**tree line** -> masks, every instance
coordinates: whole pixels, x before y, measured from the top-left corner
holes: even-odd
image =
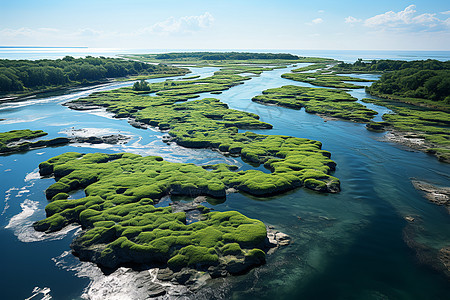
[[[430,59],[426,60],[409,61],[393,60],[374,60],[370,62],[366,62],[359,58],[355,63],[340,63],[333,68],[336,72],[343,71],[369,72],[380,71],[384,72],[379,81],[366,88],[369,93],[394,95],[402,97],[427,99],[429,100],[442,102],[450,104],[450,61],[444,62]]]
[[[298,56],[286,53],[257,53],[235,52],[183,52],[179,53],[169,53],[159,54],[155,56],[156,59],[167,60],[189,59],[204,60],[270,60],[274,59],[295,60],[300,58]]]
[[[410,68],[383,74],[379,80],[367,88],[368,92],[379,94],[390,94],[405,97],[419,98],[442,102],[450,105],[450,70],[423,70]]]
[[[85,83],[112,78],[123,77],[131,75],[172,74],[185,74],[186,70],[161,64],[155,65],[115,58],[96,57],[88,56],[85,58],[75,58],[67,56],[62,59],[51,60],[47,59],[37,60],[16,60],[0,59],[0,91],[4,92],[32,90],[56,86],[62,86],[75,83]]]
[[[394,71],[406,69],[431,70],[450,70],[450,61],[446,61],[444,62],[430,59],[426,60],[407,61],[397,60],[378,60],[366,61],[359,59],[354,63],[346,63],[342,62],[333,67],[333,70],[338,71],[363,71],[372,72],[377,71],[381,72],[390,71]]]

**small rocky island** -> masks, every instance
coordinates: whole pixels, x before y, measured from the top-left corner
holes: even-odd
[[[36,140],[39,138],[47,135],[47,133],[41,130],[32,130],[26,129],[24,130],[14,130],[6,132],[0,132],[0,153],[11,153],[27,151],[33,149],[66,145],[70,143],[108,144],[121,144],[126,142],[131,138],[121,134],[113,134],[94,136],[77,135],[77,132],[82,132],[82,129],[71,131],[71,137],[59,137],[48,140]]]

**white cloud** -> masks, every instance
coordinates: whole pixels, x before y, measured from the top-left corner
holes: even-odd
[[[323,19],[321,18],[317,18],[311,21],[313,22],[311,23],[315,24],[319,24],[323,22]]]
[[[419,31],[426,31],[433,30],[431,31],[443,30],[446,25],[446,20],[442,20],[436,17],[436,14],[430,13],[425,13],[418,15],[416,15],[415,5],[410,5],[403,10],[399,12],[388,11],[387,13],[377,15],[373,17],[369,18],[364,21],[364,25],[368,27],[383,29],[399,29]]]
[[[322,10],[318,10],[318,13],[324,13],[326,11]]]
[[[321,18],[318,18],[314,19],[310,22],[305,23],[306,25],[311,26],[317,25],[322,23],[325,21]]]
[[[103,32],[95,30],[88,28],[80,29],[74,32],[70,31],[64,31],[59,29],[53,28],[40,28],[34,29],[26,27],[21,28],[17,29],[6,28],[0,31],[0,36],[13,38],[20,37],[36,38],[57,37],[63,36],[68,38],[81,37],[94,37],[99,36],[103,34]]]
[[[441,12],[441,14],[448,15],[450,14],[450,10],[448,11]]]
[[[171,17],[164,21],[157,23],[150,27],[143,30],[145,32],[163,34],[182,33],[186,33],[193,32],[210,27],[214,21],[214,18],[208,11],[203,14],[198,16],[187,16],[176,19],[177,18]]]
[[[345,18],[345,23],[354,24],[352,23],[357,23],[363,21],[360,19],[358,19],[354,17],[350,16],[349,16]]]
[[[23,28],[15,29],[7,28],[0,30],[0,36],[7,37],[33,37],[45,35],[49,35],[54,34],[59,32],[59,30],[54,28],[41,28],[33,29],[25,27],[21,27]]]
[[[104,33],[103,32],[91,29],[92,28],[84,28],[79,30],[74,33],[76,36],[87,37],[95,37],[100,36]]]

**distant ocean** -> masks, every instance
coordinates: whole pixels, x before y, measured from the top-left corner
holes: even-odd
[[[77,47],[0,47],[0,59],[55,59],[70,55],[75,57],[98,56],[113,57],[120,54],[135,54],[190,51],[215,51],[260,52],[285,53],[290,53],[302,56],[321,57],[325,57],[332,58],[346,62],[353,62],[360,58],[365,60],[382,59],[404,60],[408,61],[415,60],[434,59],[442,61],[450,60],[450,51],[406,51],[394,50],[390,51],[382,50],[287,50],[253,49],[244,50],[222,49],[216,49],[212,50],[204,49],[190,49],[186,50],[176,49],[136,49],[114,48],[99,48]]]

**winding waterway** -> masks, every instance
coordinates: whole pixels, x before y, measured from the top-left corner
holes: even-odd
[[[262,121],[273,124],[273,129],[256,131],[265,134],[279,134],[321,140],[324,149],[330,151],[337,166],[334,176],[340,178],[342,191],[337,194],[320,194],[302,188],[276,197],[258,198],[238,193],[229,195],[224,203],[211,202],[209,206],[219,211],[236,210],[252,218],[256,218],[291,236],[292,244],[269,256],[265,265],[253,270],[246,275],[216,280],[191,297],[198,299],[223,298],[250,299],[445,299],[450,293],[449,281],[427,264],[427,254],[450,244],[450,219],[446,210],[429,202],[410,184],[413,178],[444,186],[449,186],[449,166],[437,161],[435,157],[385,141],[384,134],[367,131],[363,124],[341,121],[328,121],[302,110],[293,110],[254,103],[250,99],[266,89],[289,84],[305,86],[311,85],[280,78],[289,68],[266,72],[218,95],[202,94],[200,96],[218,98],[233,108],[258,114]],[[73,236],[78,229],[74,227],[68,233],[48,236],[36,233],[30,226],[33,222],[45,217],[44,207],[48,203],[43,192],[54,180],[50,178],[40,178],[36,171],[39,163],[66,151],[110,153],[124,151],[147,155],[159,155],[170,161],[203,164],[224,162],[236,164],[244,169],[253,168],[237,158],[227,157],[210,150],[189,149],[162,143],[161,138],[164,133],[151,129],[145,130],[132,127],[125,120],[115,119],[101,110],[83,112],[71,110],[61,104],[96,91],[131,85],[131,83],[115,83],[59,95],[46,95],[25,103],[4,104],[0,107],[1,131],[16,129],[41,129],[49,133],[49,138],[64,136],[64,131],[75,129],[87,129],[95,133],[119,133],[131,136],[131,140],[124,145],[96,146],[82,144],[34,150],[0,157],[0,194],[4,200],[0,205],[0,232],[1,248],[0,263],[3,268],[1,291],[3,299],[23,299],[32,296],[34,287],[48,287],[53,299],[79,299],[90,280],[80,269],[78,260],[68,253]],[[210,76],[217,68],[194,68],[187,77],[195,75]],[[359,99],[368,97],[362,88],[350,93]],[[369,105],[381,114],[387,112],[386,108]],[[416,220],[412,223],[405,221],[404,216],[413,216]],[[158,82],[166,79],[153,79],[148,82]],[[83,193],[77,193],[72,197],[82,197]]]

